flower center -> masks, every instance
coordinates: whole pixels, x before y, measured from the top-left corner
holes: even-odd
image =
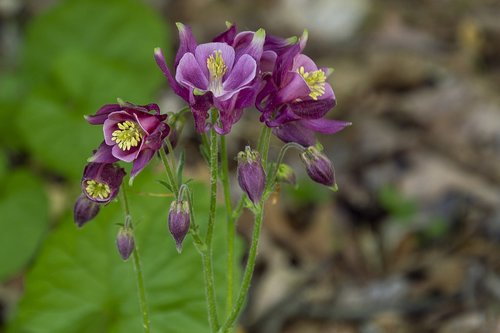
[[[85,189],[88,194],[89,195],[93,198],[105,199],[108,198],[111,192],[110,188],[107,184],[98,182],[94,180],[88,180],[86,183],[87,185]]]
[[[222,92],[222,78],[227,71],[227,67],[222,57],[222,50],[216,50],[208,57],[207,62],[207,66],[210,76],[209,90],[210,90],[216,94]]]
[[[318,97],[322,96],[325,92],[325,85],[326,77],[325,73],[321,70],[317,70],[312,72],[306,72],[302,65],[297,71],[303,78],[311,91],[309,95],[313,100],[317,100]]]
[[[137,123],[128,120],[124,122],[118,123],[118,128],[120,129],[115,130],[112,134],[112,140],[118,144],[119,148],[125,151],[137,146],[143,137],[143,134]]]

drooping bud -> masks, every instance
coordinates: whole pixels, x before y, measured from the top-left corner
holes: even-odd
[[[280,183],[287,183],[293,185],[297,184],[296,183],[296,178],[294,170],[288,165],[283,163],[281,163],[278,167],[278,168],[276,176],[276,181]]]
[[[332,162],[328,159],[329,158],[314,146],[310,146],[303,151],[300,156],[305,165],[307,173],[312,180],[321,184],[331,187],[335,192],[338,188],[335,180],[335,174]]]
[[[125,226],[120,228],[116,239],[116,243],[118,251],[120,255],[123,260],[127,260],[130,256],[134,250],[135,244],[133,232],[130,227]]]
[[[74,211],[73,209],[74,216],[74,220],[77,226],[81,227],[89,221],[93,219],[98,213],[100,208],[99,204],[93,201],[89,200],[86,196],[82,194],[77,200],[74,206]]]
[[[266,176],[264,171],[259,153],[247,146],[244,151],[238,152],[238,167],[237,165],[238,182],[241,188],[248,196],[253,203],[257,204],[260,200],[264,192]]]
[[[82,191],[88,199],[97,203],[106,204],[113,200],[118,194],[120,186],[125,175],[125,170],[114,164],[90,162],[86,165],[81,182]]]
[[[190,210],[188,201],[184,200],[178,201],[174,200],[170,207],[168,218],[168,227],[170,232],[174,239],[176,244],[176,248],[179,253],[182,251],[182,243],[185,237],[189,230],[190,224]]]

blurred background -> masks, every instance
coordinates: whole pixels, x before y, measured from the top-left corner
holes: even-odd
[[[153,60],[153,48],[160,45],[170,57],[178,42],[174,23],[179,21],[191,26],[199,42],[205,42],[225,28],[225,21],[235,22],[241,30],[265,28],[268,33],[288,37],[309,29],[309,41],[305,52],[320,65],[336,69],[330,79],[339,104],[329,113],[332,118],[351,121],[354,125],[335,135],[321,138],[327,154],[334,162],[340,192],[333,193],[309,181],[298,157],[291,153],[286,160],[297,172],[298,186],[283,185],[267,208],[257,267],[248,305],[241,322],[241,332],[331,333],[500,332],[500,52],[500,2],[493,0],[257,0],[253,1],[233,0],[108,0],[0,0],[0,332],[140,332],[140,327],[130,266],[119,261],[113,243],[120,215],[119,204],[109,204],[96,221],[79,231],[74,227],[71,214],[85,160],[100,141],[101,129],[89,126],[81,117],[120,97],[140,105],[156,101],[164,112],[183,108],[181,100],[171,93]],[[138,190],[131,190],[141,221],[138,229],[144,249],[145,273],[156,332],[204,332],[205,313],[199,275],[199,262],[191,245],[181,257],[175,254],[165,226],[168,201],[164,198],[148,198],[143,191],[161,192],[155,181],[160,171],[154,165],[138,178]],[[259,136],[258,112],[250,110],[229,135],[230,157]],[[180,141],[187,151],[187,172],[193,177],[208,179],[190,118]],[[237,228],[244,239],[248,239],[252,226],[251,214],[244,214]],[[270,153],[276,156],[282,143],[272,141]],[[202,183],[197,193],[200,202],[206,201]],[[224,242],[217,248],[224,264]],[[235,161],[231,161],[233,186]],[[224,280],[223,267],[216,272]],[[237,262],[244,262],[244,250]]]

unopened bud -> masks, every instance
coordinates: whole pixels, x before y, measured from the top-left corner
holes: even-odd
[[[119,231],[116,239],[116,243],[118,251],[120,255],[123,260],[127,260],[130,256],[134,250],[135,244],[133,232],[130,227],[124,226],[126,227],[121,227]]]
[[[189,230],[190,224],[190,210],[188,201],[183,200],[179,201],[175,200],[171,204],[168,217],[168,227],[170,232],[174,239],[176,244],[176,248],[179,253],[182,251],[182,243],[185,237]]]
[[[93,201],[88,199],[83,193],[77,200],[74,206],[74,211],[73,209],[74,216],[74,220],[77,226],[81,227],[89,221],[93,219],[98,213],[100,208],[99,204]]]
[[[338,189],[335,180],[335,174],[332,162],[320,151],[314,146],[310,146],[303,151],[300,156],[305,165],[307,173],[312,180],[321,184],[331,187],[335,191]]]
[[[294,170],[288,165],[283,163],[281,163],[278,167],[276,177],[276,181],[280,183],[287,183],[293,185],[297,184],[296,183],[296,178]]]
[[[264,192],[266,176],[264,171],[259,153],[247,146],[244,151],[238,152],[238,167],[237,165],[238,182],[241,188],[248,196],[253,203],[257,204],[260,200]]]

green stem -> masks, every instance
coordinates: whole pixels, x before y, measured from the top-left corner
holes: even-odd
[[[221,152],[221,159],[222,169],[221,176],[223,185],[226,210],[227,226],[227,286],[226,309],[226,315],[229,314],[233,306],[234,273],[234,250],[235,228],[232,209],[230,191],[230,190],[227,149],[225,136],[220,136]]]
[[[174,191],[174,195],[177,199],[177,197],[179,190],[179,186],[177,183],[176,178],[175,178],[168,158],[166,153],[165,153],[164,149],[159,150],[162,161],[166,170],[168,180]]]
[[[266,197],[263,195],[259,203],[256,207],[254,227],[252,234],[252,239],[247,262],[243,278],[234,307],[231,311],[226,320],[218,332],[223,333],[227,332],[232,328],[242,309],[248,294],[249,289],[255,266],[257,251],[264,211],[264,204]],[[269,148],[271,129],[266,127],[262,129],[258,144],[258,148],[261,155],[262,161],[264,168],[267,160]],[[244,204],[244,198],[242,198],[239,203],[232,217],[234,222],[238,218]],[[271,185],[269,179],[267,185]]]
[[[136,274],[137,285],[139,297],[139,303],[142,316],[142,320],[143,328],[145,333],[150,333],[150,323],[148,307],[145,291],[144,280],[138,247],[136,242],[133,253],[133,262],[134,270]],[[130,227],[133,233],[133,228],[128,201],[125,188],[126,187],[122,186],[122,191],[123,203],[125,214],[126,222]],[[135,234],[134,237],[135,240]]]
[[[218,330],[219,326],[215,294],[215,290],[213,272],[213,265],[212,261],[213,255],[212,245],[215,223],[217,186],[218,168],[218,148],[217,135],[213,127],[212,127],[210,135],[210,182],[211,186],[210,191],[210,208],[209,215],[206,238],[205,242],[207,247],[207,251],[202,256],[204,271],[206,289],[207,303],[209,315],[209,320],[212,332],[216,332]],[[212,124],[215,124],[216,118],[216,112],[212,111]]]
[[[249,290],[250,284],[255,266],[258,245],[263,217],[263,200],[260,201],[255,217],[255,222],[253,230],[251,247],[250,247],[247,264],[245,270],[242,282],[236,301],[235,305],[224,324],[222,326],[219,332],[228,332],[229,329],[232,328],[241,311],[247,296]]]
[[[263,168],[266,169],[269,147],[271,135],[271,128],[267,127],[268,126],[263,126],[263,127],[259,141],[258,149],[261,156]]]

